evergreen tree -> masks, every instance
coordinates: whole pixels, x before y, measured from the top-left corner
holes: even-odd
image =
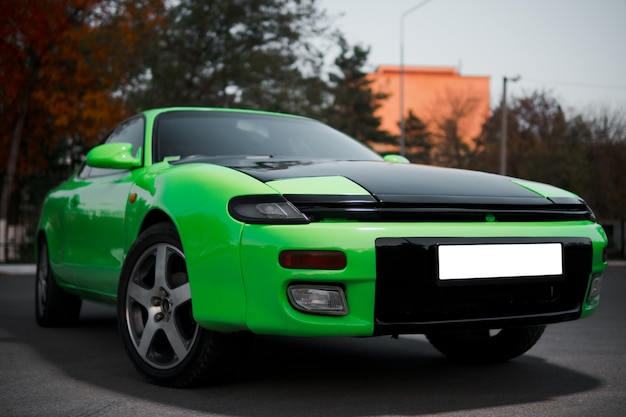
[[[323,62],[323,54],[312,44],[314,39],[325,34],[325,15],[316,9],[316,0],[266,0],[228,1],[182,0],[168,10],[165,24],[146,53],[146,67],[142,76],[134,79],[134,86],[127,94],[129,104],[137,109],[161,106],[188,105],[249,108],[307,114],[319,113],[324,98],[323,91],[325,86],[319,75]]]
[[[329,107],[325,121],[335,128],[364,143],[389,143],[393,140],[388,132],[380,130],[381,118],[376,116],[375,112],[380,106],[379,101],[387,98],[387,94],[375,93],[370,86],[372,82],[363,68],[366,64],[369,53],[369,48],[364,48],[358,45],[351,47],[344,38],[340,36],[339,43],[341,51],[335,62],[338,72],[329,74],[331,86],[330,92],[333,98],[332,105]]]
[[[409,110],[408,114],[405,120],[406,157],[413,163],[428,164],[432,164],[432,158],[431,154],[434,146],[430,132],[428,130],[427,126],[420,118],[416,116],[412,110]]]
[[[454,119],[446,119],[438,126],[439,138],[434,158],[436,164],[442,166],[460,168],[468,168],[473,157],[474,153],[470,145],[459,135],[458,121]],[[474,152],[478,148],[474,147]]]

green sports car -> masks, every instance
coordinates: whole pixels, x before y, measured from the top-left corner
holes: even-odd
[[[580,197],[553,186],[494,174],[410,164],[400,156],[383,157],[341,133],[317,121],[297,116],[252,111],[203,108],[165,108],[146,111],[120,123],[102,142],[88,153],[83,167],[46,197],[37,234],[36,319],[41,326],[67,326],[78,321],[82,299],[116,304],[120,331],[127,352],[138,371],[157,384],[180,387],[220,380],[231,369],[245,334],[309,336],[360,336],[424,334],[439,351],[456,361],[501,362],[526,353],[542,335],[545,325],[589,316],[597,307],[606,257],[606,236],[591,210]]]

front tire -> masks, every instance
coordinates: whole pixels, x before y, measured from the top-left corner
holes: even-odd
[[[139,372],[156,384],[180,388],[214,382],[220,379],[228,370],[227,361],[228,346],[230,339],[227,335],[201,328],[195,321],[192,314],[192,302],[185,258],[177,231],[171,223],[160,223],[146,229],[131,248],[123,267],[118,292],[118,320],[125,349]]]
[[[447,357],[453,360],[466,363],[495,363],[504,362],[524,354],[536,344],[545,330],[545,326],[530,326],[532,327],[506,328],[495,331],[487,329],[462,331],[440,332],[427,334],[427,338],[434,347]]]
[[[35,310],[37,323],[43,327],[65,327],[75,325],[78,321],[82,304],[82,300],[78,297],[64,291],[57,283],[50,266],[47,240],[41,237],[39,245],[36,273],[35,298]]]

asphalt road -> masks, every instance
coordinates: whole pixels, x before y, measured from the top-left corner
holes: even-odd
[[[540,342],[526,355],[508,363],[494,366],[463,366],[450,363],[440,356],[422,336],[401,337],[398,341],[387,337],[359,339],[302,339],[263,337],[254,340],[237,378],[223,385],[187,390],[168,389],[151,385],[140,378],[125,355],[117,330],[113,309],[85,303],[79,327],[65,329],[45,329],[36,327],[33,310],[34,279],[32,275],[0,275],[0,416],[272,416],[408,416],[626,416],[626,266],[610,266],[607,272],[599,311],[588,319],[549,326]]]

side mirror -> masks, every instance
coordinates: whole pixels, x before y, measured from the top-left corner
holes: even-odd
[[[384,161],[394,163],[411,163],[408,159],[403,156],[395,154],[388,154],[383,157]]]
[[[109,143],[96,146],[89,151],[86,157],[86,162],[88,166],[98,168],[121,169],[130,169],[141,166],[141,159],[140,154],[136,157],[132,156],[133,145],[129,143],[120,142],[118,143]]]

